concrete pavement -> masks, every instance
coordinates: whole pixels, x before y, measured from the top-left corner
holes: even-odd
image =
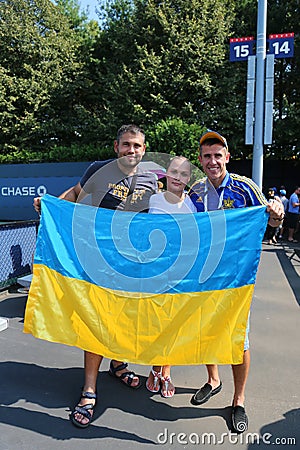
[[[200,448],[209,449],[215,447],[230,449],[270,448],[270,444],[288,448],[300,448],[300,352],[299,348],[300,336],[299,308],[300,302],[300,246],[291,246],[286,243],[274,246],[264,244],[253,302],[251,317],[250,344],[252,361],[247,387],[246,410],[249,417],[249,431],[239,436],[230,433],[230,407],[232,400],[233,386],[231,368],[227,366],[219,367],[224,389],[207,403],[199,407],[191,405],[189,401],[194,391],[206,382],[206,371],[203,366],[175,367],[171,371],[177,394],[172,399],[164,399],[147,391],[144,385],[150,367],[129,365],[142,376],[143,386],[138,390],[131,390],[107,374],[109,360],[104,360],[99,374],[98,385],[99,401],[93,424],[87,429],[76,429],[68,419],[69,410],[78,399],[83,380],[82,353],[79,349],[38,340],[22,332],[26,296],[15,293],[2,294],[0,298],[0,317],[9,318],[9,327],[0,333],[0,450],[14,450],[99,449],[134,449],[143,447],[147,449],[162,448],[169,449]]]

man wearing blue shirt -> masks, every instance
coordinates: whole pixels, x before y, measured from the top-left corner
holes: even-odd
[[[229,160],[230,156],[226,139],[215,131],[208,130],[200,139],[200,152],[199,159],[207,178],[196,182],[191,188],[189,194],[198,212],[210,211],[218,209],[240,208],[252,206],[265,205],[270,215],[269,224],[273,227],[278,227],[284,217],[284,212],[282,203],[275,200],[268,203],[257,185],[248,178],[227,172],[226,165]],[[234,382],[234,394],[232,406],[232,422],[233,430],[238,433],[246,431],[248,427],[248,419],[244,407],[246,383],[250,365],[250,354],[247,328],[244,346],[244,358],[242,364],[232,366]],[[192,396],[191,402],[195,405],[200,405],[208,401],[210,397],[218,393],[222,388],[217,365],[207,365],[208,377],[208,382]]]
[[[298,186],[297,185],[293,193],[290,197],[288,205],[287,219],[288,219],[289,230],[288,241],[291,242],[296,242],[298,241],[294,239],[294,233],[297,226],[299,215],[299,209],[300,203],[299,199],[300,191],[300,187]]]

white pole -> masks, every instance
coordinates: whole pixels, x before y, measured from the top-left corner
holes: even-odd
[[[264,85],[265,71],[266,49],[266,33],[267,11],[267,0],[258,0],[257,23],[257,27],[256,56],[257,60],[256,81],[255,112],[254,137],[253,157],[252,176],[253,180],[257,183],[260,188],[262,188],[263,170],[263,143],[264,107]]]

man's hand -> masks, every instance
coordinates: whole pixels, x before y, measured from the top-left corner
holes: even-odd
[[[267,207],[267,211],[270,215],[269,222],[268,222],[270,226],[274,227],[278,227],[280,223],[284,218],[285,214],[284,213],[284,208],[282,202],[278,201],[274,199],[275,200],[270,200],[270,201]]]
[[[34,200],[33,205],[36,212],[40,215],[41,213],[41,197],[35,197]]]
[[[58,198],[66,200],[72,202],[76,202],[80,194],[83,199],[86,194],[83,195],[84,191],[83,191],[79,182],[74,186],[70,188],[60,195]],[[33,206],[36,212],[40,215],[41,213],[41,197],[35,197],[34,199]]]

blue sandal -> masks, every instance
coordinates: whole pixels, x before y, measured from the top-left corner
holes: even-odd
[[[118,379],[124,384],[134,389],[138,389],[141,385],[140,380],[139,383],[135,386],[132,385],[133,378],[138,376],[132,371],[127,371],[123,373],[119,376],[116,373],[121,370],[126,369],[128,365],[127,363],[122,363],[116,367],[113,366],[113,361],[110,362],[109,374],[114,377]],[[126,382],[125,380],[126,376],[127,378]]]
[[[71,411],[70,418],[71,422],[77,427],[81,428],[85,428],[89,426],[92,422],[93,416],[90,411],[91,409],[93,412],[96,405],[97,399],[97,395],[96,393],[88,392],[82,392],[79,402],[72,412]],[[93,405],[92,403],[84,405],[79,405],[80,401],[84,398],[95,400],[95,402]],[[83,424],[77,419],[76,418],[76,414],[80,414],[85,417],[84,418],[88,419],[88,422]]]

